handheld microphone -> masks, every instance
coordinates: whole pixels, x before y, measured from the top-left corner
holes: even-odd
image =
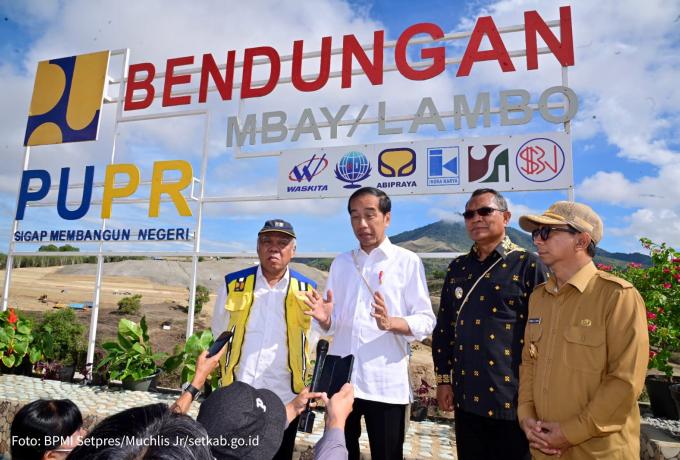
[[[319,383],[329,346],[328,341],[322,339],[318,341],[316,352],[316,361],[313,373],[311,386],[309,391],[314,392],[318,391]],[[309,433],[312,433],[315,416],[314,412],[310,408],[311,400],[308,400],[305,409],[300,415],[298,426],[298,431]]]

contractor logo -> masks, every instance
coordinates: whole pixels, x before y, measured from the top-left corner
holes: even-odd
[[[108,65],[109,50],[90,54],[62,58],[39,62],[32,97],[24,142],[24,146],[30,146],[96,140]]]
[[[381,176],[391,178],[407,177],[413,175],[416,170],[416,154],[412,149],[404,148],[385,149],[378,155],[378,171]],[[392,180],[394,181],[378,182],[377,187],[383,189],[387,188],[416,187],[417,185],[415,180]]]
[[[364,180],[369,177],[372,169],[370,163],[364,154],[355,150],[344,155],[337,164],[335,170],[336,178],[349,184],[342,187],[349,189],[358,188],[362,186],[357,183]]]
[[[459,146],[453,147],[435,147],[427,149],[428,159],[428,186],[458,185],[460,183],[459,166]]]
[[[479,155],[475,146],[468,146],[468,178],[469,182],[493,183],[504,182],[509,182],[509,156],[508,149],[498,144],[483,145],[483,154]]]
[[[294,166],[289,173],[288,177],[290,181],[300,184],[305,181],[311,183],[313,179],[324,171],[329,164],[326,154],[320,155],[314,154],[312,157]],[[291,193],[302,192],[315,192],[328,190],[327,184],[316,184],[314,185],[301,185],[287,186],[287,192]]]
[[[521,175],[532,182],[546,182],[556,178],[562,171],[566,162],[565,158],[565,154],[561,146],[551,139],[543,138],[536,138],[527,142],[520,147],[516,155],[516,164]]]

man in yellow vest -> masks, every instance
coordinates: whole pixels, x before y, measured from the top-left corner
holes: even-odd
[[[272,391],[286,404],[297,398],[304,398],[304,376],[310,366],[308,337],[312,315],[305,303],[305,292],[316,288],[315,282],[288,268],[296,248],[294,229],[290,223],[280,219],[267,220],[258,234],[257,249],[260,265],[225,275],[225,281],[218,294],[212,320],[212,330],[215,337],[227,329],[234,334],[222,364],[222,387],[237,381],[244,382],[256,388],[266,388]],[[294,447],[298,418],[288,424],[281,447],[274,459],[291,459]]]

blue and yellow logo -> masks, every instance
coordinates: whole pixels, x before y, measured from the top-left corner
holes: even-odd
[[[416,170],[416,154],[412,149],[406,148],[396,148],[394,149],[388,149],[384,150],[380,153],[378,158],[380,174],[385,177],[406,177],[412,175]]]
[[[33,91],[24,143],[25,146],[43,145],[92,140],[96,141],[109,58],[109,50],[94,53],[39,62]]]

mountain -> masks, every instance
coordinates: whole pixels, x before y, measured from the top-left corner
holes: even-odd
[[[468,238],[466,230],[463,224],[443,221],[440,221],[389,237],[392,242],[415,252],[468,252],[473,242]],[[598,247],[595,262],[623,267],[630,262],[641,263],[648,266],[652,263],[649,256],[639,253],[612,253]],[[508,226],[506,232],[513,242],[531,251],[536,251],[529,234]]]

